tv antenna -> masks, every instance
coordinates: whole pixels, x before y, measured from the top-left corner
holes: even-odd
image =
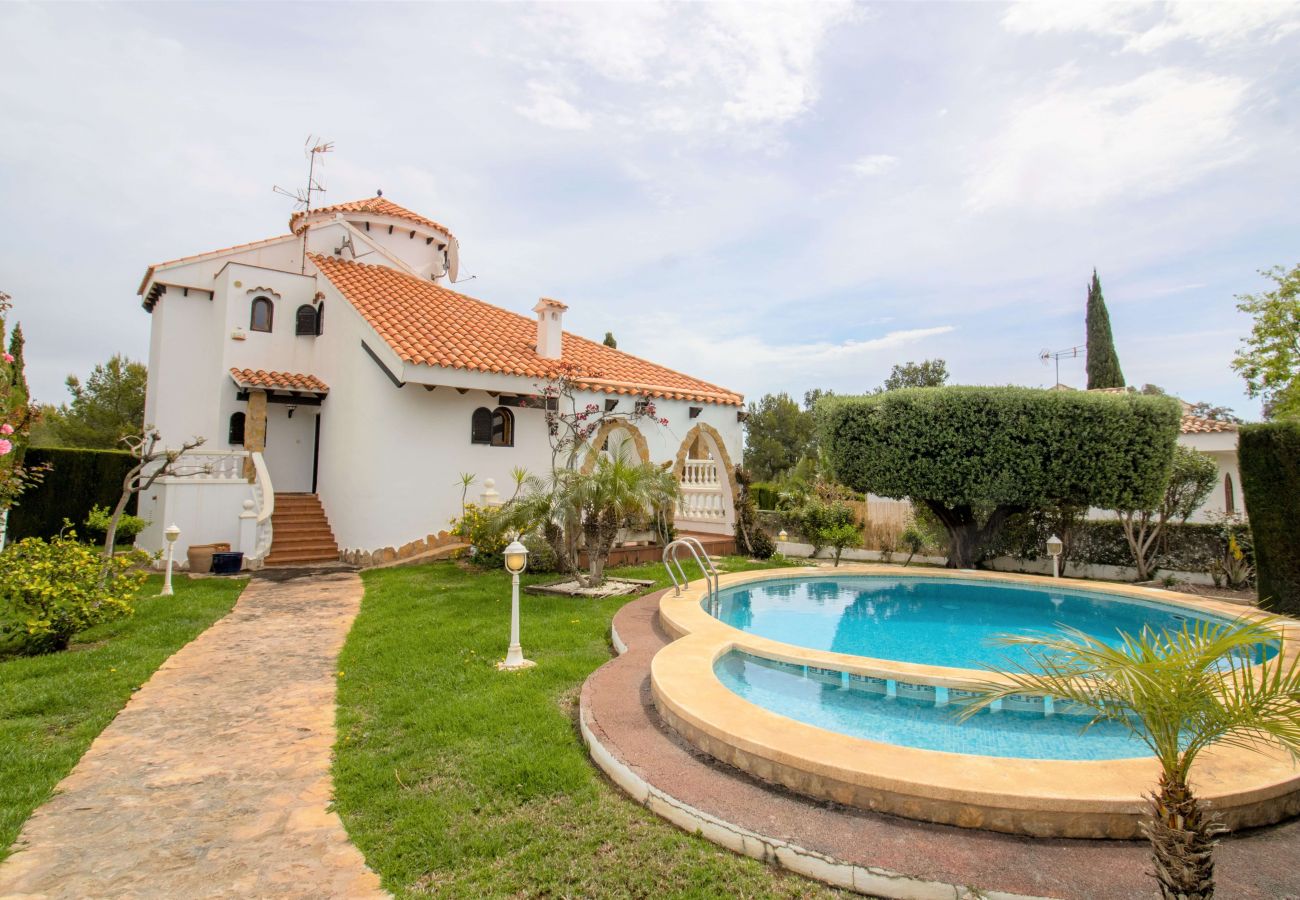
[[[1054,386],[1060,384],[1059,368],[1061,359],[1067,359],[1078,358],[1086,349],[1082,346],[1075,346],[1063,350],[1053,351],[1046,349],[1041,350],[1038,357],[1045,366],[1051,361],[1055,361],[1055,381]]]
[[[313,195],[324,193],[325,189],[316,178],[315,169],[318,164],[318,157],[333,151],[334,143],[309,134],[304,144],[304,152],[309,162],[308,174],[305,188],[292,191],[273,185],[273,191],[294,201],[295,210],[301,209],[305,217],[310,215],[313,203]],[[308,228],[305,224],[302,231],[303,246],[300,272],[305,273],[305,261],[307,246],[307,234]],[[324,162],[322,158],[319,163],[322,167]]]

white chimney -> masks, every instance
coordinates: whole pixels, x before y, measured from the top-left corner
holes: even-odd
[[[562,314],[568,308],[566,304],[550,298],[542,297],[533,309],[538,314],[536,351],[542,358],[558,359],[562,357]]]

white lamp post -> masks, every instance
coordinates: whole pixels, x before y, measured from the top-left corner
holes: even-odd
[[[1046,549],[1053,562],[1053,578],[1060,578],[1060,557],[1063,551],[1063,542],[1054,533],[1046,542]]]
[[[783,542],[788,542],[788,535],[785,529],[781,529],[781,530],[778,534],[778,541]]]
[[[519,607],[519,577],[526,567],[528,549],[516,538],[504,551],[505,568],[512,574],[512,596],[510,642],[506,659],[498,664],[498,669],[504,671],[514,671],[534,666],[535,662],[524,659],[520,644]]]
[[[172,584],[172,575],[175,544],[181,533],[178,526],[172,524],[165,529],[164,534],[167,545],[167,554],[164,584],[161,593],[164,597],[174,595]]]

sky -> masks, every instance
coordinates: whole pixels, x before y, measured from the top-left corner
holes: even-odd
[[[0,289],[12,294],[28,341],[28,375],[37,400],[66,401],[63,379],[119,352],[145,360],[150,322],[134,291],[149,263],[285,233],[292,202],[271,190],[304,183],[309,134],[335,142],[322,173],[326,203],[383,195],[452,228],[461,243],[461,291],[527,315],[540,295],[568,302],[565,329],[599,340],[609,329],[621,348],[744,393],[871,390],[901,361],[944,357],[955,383],[1052,385],[1055,374],[1037,356],[1083,343],[1086,284],[1099,271],[1126,379],[1259,416],[1229,364],[1250,321],[1235,310],[1234,295],[1268,289],[1259,269],[1299,263],[1300,4],[1249,3],[751,4],[3,4],[4,55],[0,56]],[[1083,359],[1062,361],[1061,382],[1083,386]]]

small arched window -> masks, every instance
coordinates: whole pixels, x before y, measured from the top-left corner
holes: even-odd
[[[303,304],[296,310],[296,319],[295,336],[316,336],[318,332],[318,320],[316,310],[311,305]]]
[[[246,416],[244,412],[237,412],[230,415],[229,426],[228,443],[232,445],[243,445],[245,440],[245,428]]]
[[[513,447],[514,415],[508,408],[500,407],[492,413],[492,427],[491,446]]]
[[[1232,515],[1236,513],[1235,504],[1235,496],[1233,479],[1230,473],[1225,473],[1224,480],[1225,506],[1225,513]]]
[[[487,407],[480,407],[473,412],[471,423],[471,443],[489,445],[493,443],[493,414]]]
[[[323,333],[324,311],[325,305],[323,301],[322,301],[317,308],[316,315],[316,333],[319,337]]]
[[[250,331],[271,332],[273,324],[273,305],[270,299],[260,295],[252,301],[250,321]]]

